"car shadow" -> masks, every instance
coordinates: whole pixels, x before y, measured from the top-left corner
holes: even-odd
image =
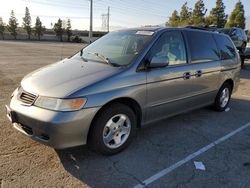
[[[219,113],[211,110],[212,109],[205,108],[176,116],[144,127],[138,130],[137,135],[130,146],[122,152],[116,155],[110,156],[104,156],[90,151],[87,146],[78,147],[62,150],[56,150],[62,164],[67,172],[85,184],[91,187],[130,187],[136,185],[146,178],[192,153],[243,125],[249,121],[249,115],[247,111],[250,105],[250,100],[232,99],[230,106],[231,111]]]

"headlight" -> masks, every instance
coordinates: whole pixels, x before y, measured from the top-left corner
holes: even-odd
[[[43,97],[39,96],[35,102],[35,104],[34,105],[39,107],[51,110],[60,111],[76,111],[81,109],[86,103],[87,99],[83,98],[67,99],[60,99],[47,97]]]

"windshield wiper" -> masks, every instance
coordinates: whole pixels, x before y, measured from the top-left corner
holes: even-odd
[[[114,64],[109,60],[110,59],[101,54],[96,52],[88,52],[89,55],[92,55],[97,57],[102,60],[106,63],[110,65],[115,66],[115,64]]]

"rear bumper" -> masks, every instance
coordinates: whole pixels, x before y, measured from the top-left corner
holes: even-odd
[[[44,109],[33,106],[25,106],[20,103],[16,100],[14,95],[10,103],[9,109],[13,114],[15,121],[12,122],[13,127],[32,139],[39,142],[57,149],[62,149],[86,144],[89,128],[93,119],[99,108],[92,108],[84,109],[79,111],[71,112],[58,112]]]

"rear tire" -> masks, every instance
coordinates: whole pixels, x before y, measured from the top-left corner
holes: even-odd
[[[246,49],[247,43],[244,43],[242,46],[241,50],[244,56]]]
[[[245,57],[245,53],[247,44],[245,43],[244,42],[240,50],[241,66],[243,68],[244,67]]]
[[[214,103],[214,107],[215,111],[221,112],[226,110],[225,109],[228,107],[231,97],[232,91],[232,86],[228,83],[227,82],[223,84],[219,91],[217,95]]]
[[[241,61],[241,67],[243,68],[244,67],[245,57],[243,56],[240,57]]]
[[[137,124],[136,116],[132,109],[125,105],[120,103],[115,103],[110,105],[105,108],[98,114],[93,123],[89,134],[88,143],[89,147],[96,152],[106,155],[112,155],[120,152],[126,148],[131,142],[136,132],[136,122]]]

